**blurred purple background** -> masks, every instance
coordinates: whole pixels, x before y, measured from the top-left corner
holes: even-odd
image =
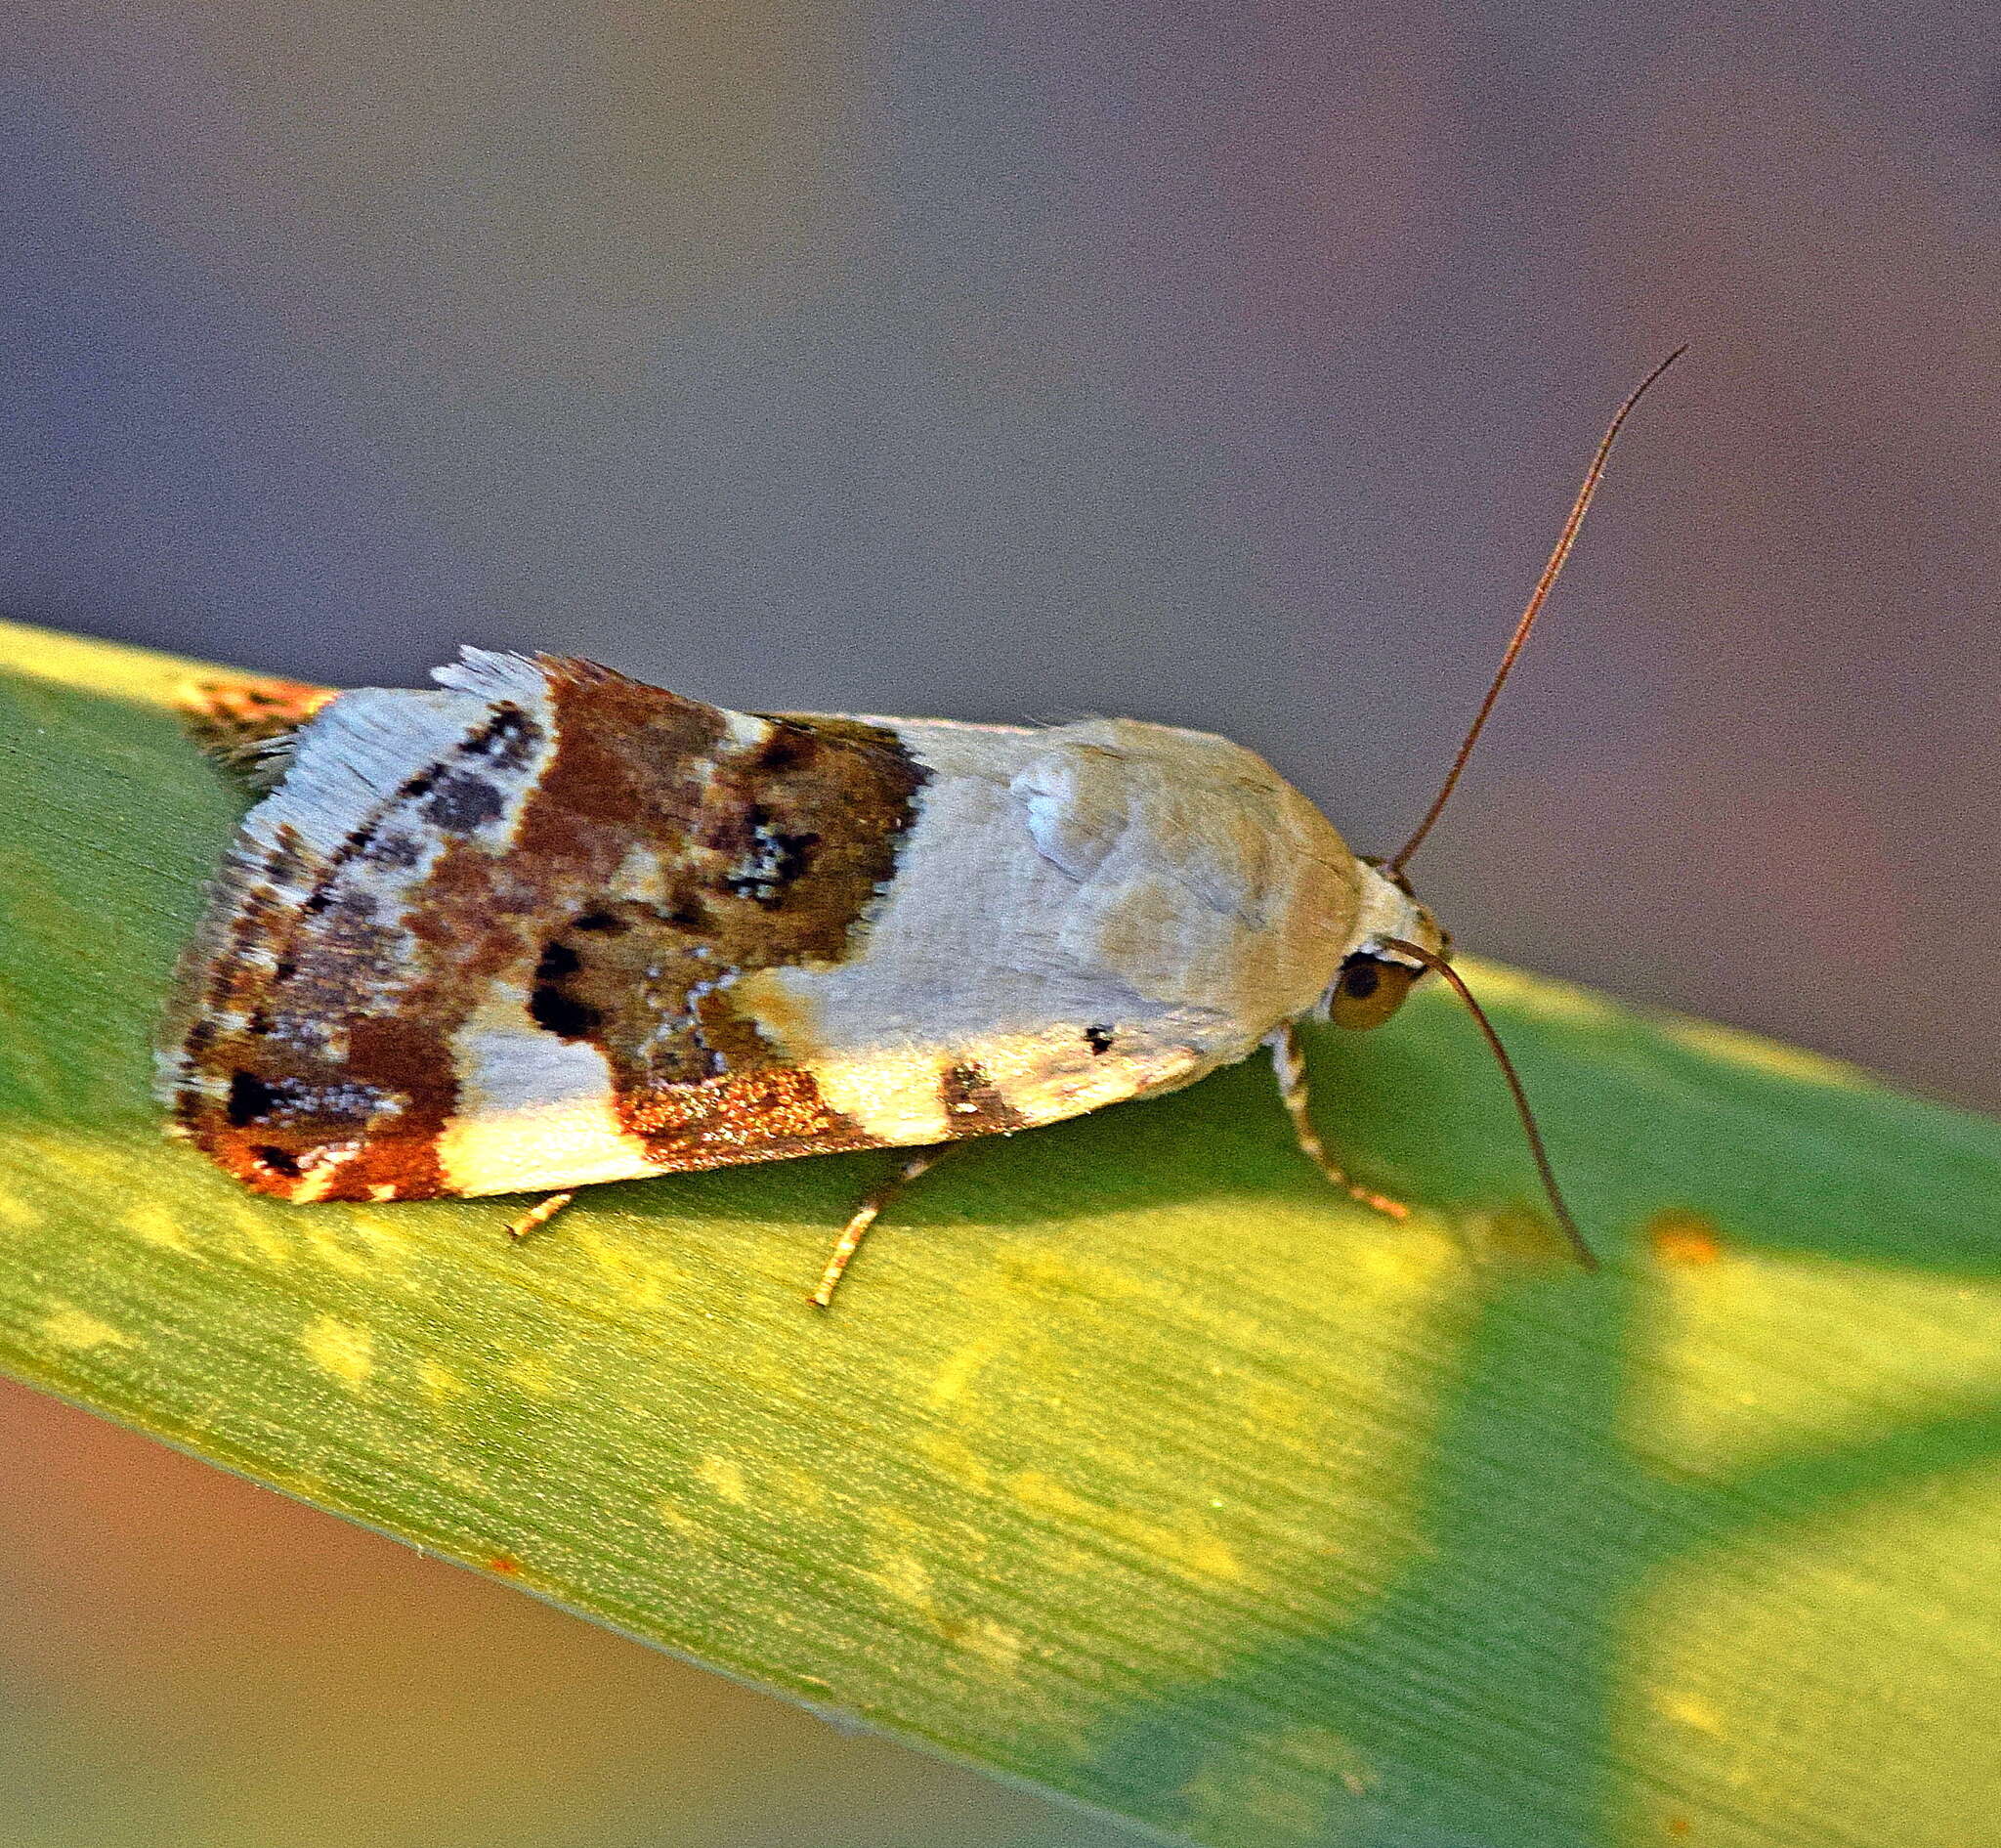
[[[5,290],[0,292],[0,612],[336,682],[413,681],[461,640],[576,652],[729,705],[1043,717],[1121,711],[1220,729],[1271,754],[1364,850],[1387,850],[1425,805],[1606,416],[1645,367],[1682,338],[1695,348],[1637,420],[1563,589],[1454,812],[1416,865],[1420,884],[1469,948],[1803,1041],[1977,1107],[2001,1105],[2001,775],[1996,756],[1997,92],[1993,12],[1971,4],[1471,8],[1239,5],[577,6],[25,4],[2,17]],[[241,1786],[291,1778],[339,1827],[347,1771],[270,1734],[331,1735],[382,1778],[383,1842],[1085,1842],[1090,1825],[816,1725],[16,1394],[3,1406],[31,1501],[6,1527],[28,1612],[0,1629],[35,1775],[6,1833],[24,1842],[266,1842]],[[481,1741],[486,1784],[536,1799],[386,1832],[409,1791]],[[59,1789],[106,1737],[133,1774],[133,1833],[80,1816]],[[728,1809],[732,1750],[769,1811]]]

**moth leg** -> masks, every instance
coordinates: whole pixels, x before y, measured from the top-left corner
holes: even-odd
[[[820,1282],[808,1300],[821,1309],[830,1308],[831,1297],[862,1239],[885,1208],[910,1185],[953,1150],[967,1145],[959,1140],[919,1149],[893,1175],[865,1197],[848,1220],[824,1269]]]
[[[507,1229],[509,1237],[519,1241],[546,1225],[572,1203],[575,1196],[575,1189],[548,1195],[510,1224]]]
[[[1358,1184],[1331,1156],[1310,1118],[1305,1062],[1294,1023],[1288,1022],[1267,1039],[1282,1100],[1290,1116],[1299,1149],[1319,1168],[1327,1180],[1359,1202],[1398,1222],[1408,1218],[1410,1208],[1403,1203]]]
[[[184,724],[203,751],[260,790],[274,789],[288,767],[291,743],[297,730],[335,696],[333,689],[280,678],[245,677],[189,680],[176,689],[175,703]]]

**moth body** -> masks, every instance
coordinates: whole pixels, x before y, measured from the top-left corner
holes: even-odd
[[[735,713],[646,686],[585,662],[468,652],[430,691],[356,690],[320,704],[281,745],[277,785],[244,821],[182,967],[161,1052],[161,1085],[176,1129],[252,1188],[299,1201],[507,1193],[868,1147],[921,1146],[1033,1127],[1190,1084],[1328,1004],[1342,965],[1391,938],[1443,949],[1425,908],[1347,849],[1321,813],[1254,752],[1208,734],[1116,718],[1041,729],[891,718]]]

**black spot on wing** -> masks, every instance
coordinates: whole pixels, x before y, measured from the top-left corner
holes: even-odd
[[[771,734],[756,751],[754,761],[756,769],[768,773],[780,773],[793,769],[808,761],[818,746],[812,734],[797,726],[775,720]]]
[[[500,792],[482,776],[455,774],[442,779],[424,806],[426,817],[444,834],[468,834],[498,818],[506,806]]]
[[[487,758],[495,768],[514,771],[525,766],[541,737],[541,728],[512,702],[500,702],[493,709],[491,716],[458,748],[459,754]]]
[[[570,992],[564,984],[581,971],[581,961],[575,950],[560,940],[546,944],[537,965],[528,1010],[538,1026],[567,1040],[580,1040],[592,1036],[603,1024],[601,1012]]]
[[[388,802],[353,831],[327,862],[302,908],[309,917],[322,914],[333,902],[332,888],[342,872],[358,858],[392,867],[412,866],[422,851],[423,841],[406,835],[378,838],[385,825],[399,809],[428,796],[422,813],[429,824],[445,834],[467,834],[500,816],[505,799],[488,779],[490,772],[524,768],[542,736],[542,728],[512,702],[503,702],[446,757],[406,777]],[[465,758],[479,759],[478,769],[463,764]]]
[[[241,1128],[268,1118],[280,1099],[280,1093],[251,1072],[239,1069],[233,1074],[226,1109],[231,1125]]]

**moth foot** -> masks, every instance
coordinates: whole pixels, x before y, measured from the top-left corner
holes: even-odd
[[[572,1190],[549,1195],[509,1225],[507,1230],[510,1238],[518,1242],[545,1225],[573,1202],[576,1194]]]

